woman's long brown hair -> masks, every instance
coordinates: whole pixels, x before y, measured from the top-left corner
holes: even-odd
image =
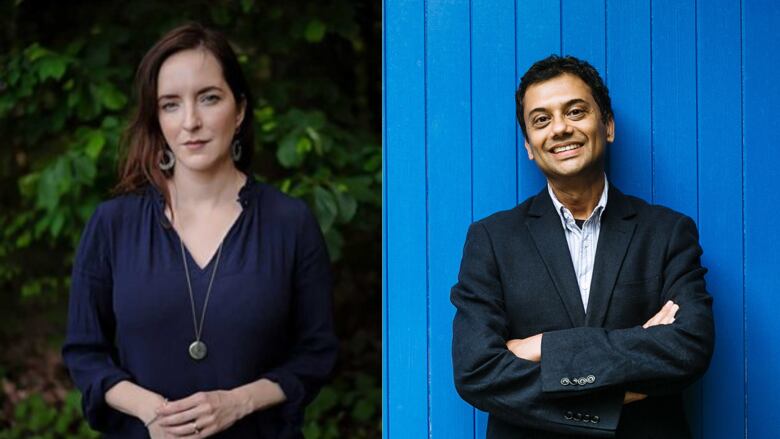
[[[157,90],[159,70],[166,59],[172,55],[183,50],[202,48],[213,54],[221,66],[224,77],[233,95],[236,105],[245,104],[245,115],[237,134],[242,146],[241,158],[235,164],[238,169],[248,174],[254,149],[252,97],[247,83],[235,54],[224,35],[195,23],[191,23],[173,29],[160,39],[144,56],[136,73],[135,88],[138,104],[133,117],[125,132],[122,143],[126,146],[126,155],[120,160],[118,184],[113,189],[114,194],[124,194],[138,191],[149,184],[153,185],[163,194],[166,204],[170,207],[170,195],[165,181],[172,175],[172,171],[162,171],[159,166],[167,145],[160,128],[158,116]]]

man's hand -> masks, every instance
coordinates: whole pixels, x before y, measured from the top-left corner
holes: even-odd
[[[676,313],[679,309],[679,305],[670,300],[663,306],[661,310],[648,320],[642,327],[646,329],[653,326],[670,324],[674,322]],[[625,392],[623,405],[627,404],[645,399],[648,395],[632,392]]]
[[[632,392],[626,392],[624,397],[624,401],[623,403],[624,405],[645,399],[648,395]]]
[[[541,345],[543,333],[541,333],[530,337],[522,339],[512,339],[507,341],[506,344],[507,348],[514,353],[517,357],[536,362],[541,362]]]
[[[673,323],[675,319],[676,312],[679,310],[679,306],[670,300],[662,307],[660,311],[647,321],[642,327],[646,329],[653,326],[662,325],[667,325]]]

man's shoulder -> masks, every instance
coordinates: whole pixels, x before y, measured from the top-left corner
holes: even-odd
[[[629,195],[621,194],[625,199],[634,209],[638,222],[643,223],[647,223],[659,227],[664,228],[669,225],[673,225],[681,220],[692,220],[689,216],[666,206],[658,204],[652,204],[638,197]]]
[[[537,196],[532,196],[521,203],[511,208],[495,212],[474,222],[474,224],[482,226],[489,230],[498,230],[515,228],[524,224],[529,213],[530,207]]]

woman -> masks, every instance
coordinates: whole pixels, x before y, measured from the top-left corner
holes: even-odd
[[[67,335],[63,350],[64,360],[83,396],[84,413],[90,424],[108,437],[267,438],[301,437],[300,429],[304,407],[314,396],[334,365],[337,347],[332,325],[330,264],[318,225],[304,204],[254,180],[249,169],[253,142],[251,96],[235,55],[223,35],[196,25],[187,25],[170,31],[144,56],[137,73],[138,110],[128,131],[129,149],[116,190],[122,195],[99,206],[85,229],[74,264]]]

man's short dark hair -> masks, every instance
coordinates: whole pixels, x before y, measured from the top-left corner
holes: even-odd
[[[602,120],[605,123],[613,118],[613,113],[608,90],[597,70],[588,62],[572,56],[564,56],[552,55],[533,64],[522,77],[516,95],[516,108],[517,118],[523,133],[527,140],[527,132],[524,117],[523,99],[528,87],[534,84],[548,80],[564,74],[571,74],[578,77],[589,86],[593,97],[601,112]]]

